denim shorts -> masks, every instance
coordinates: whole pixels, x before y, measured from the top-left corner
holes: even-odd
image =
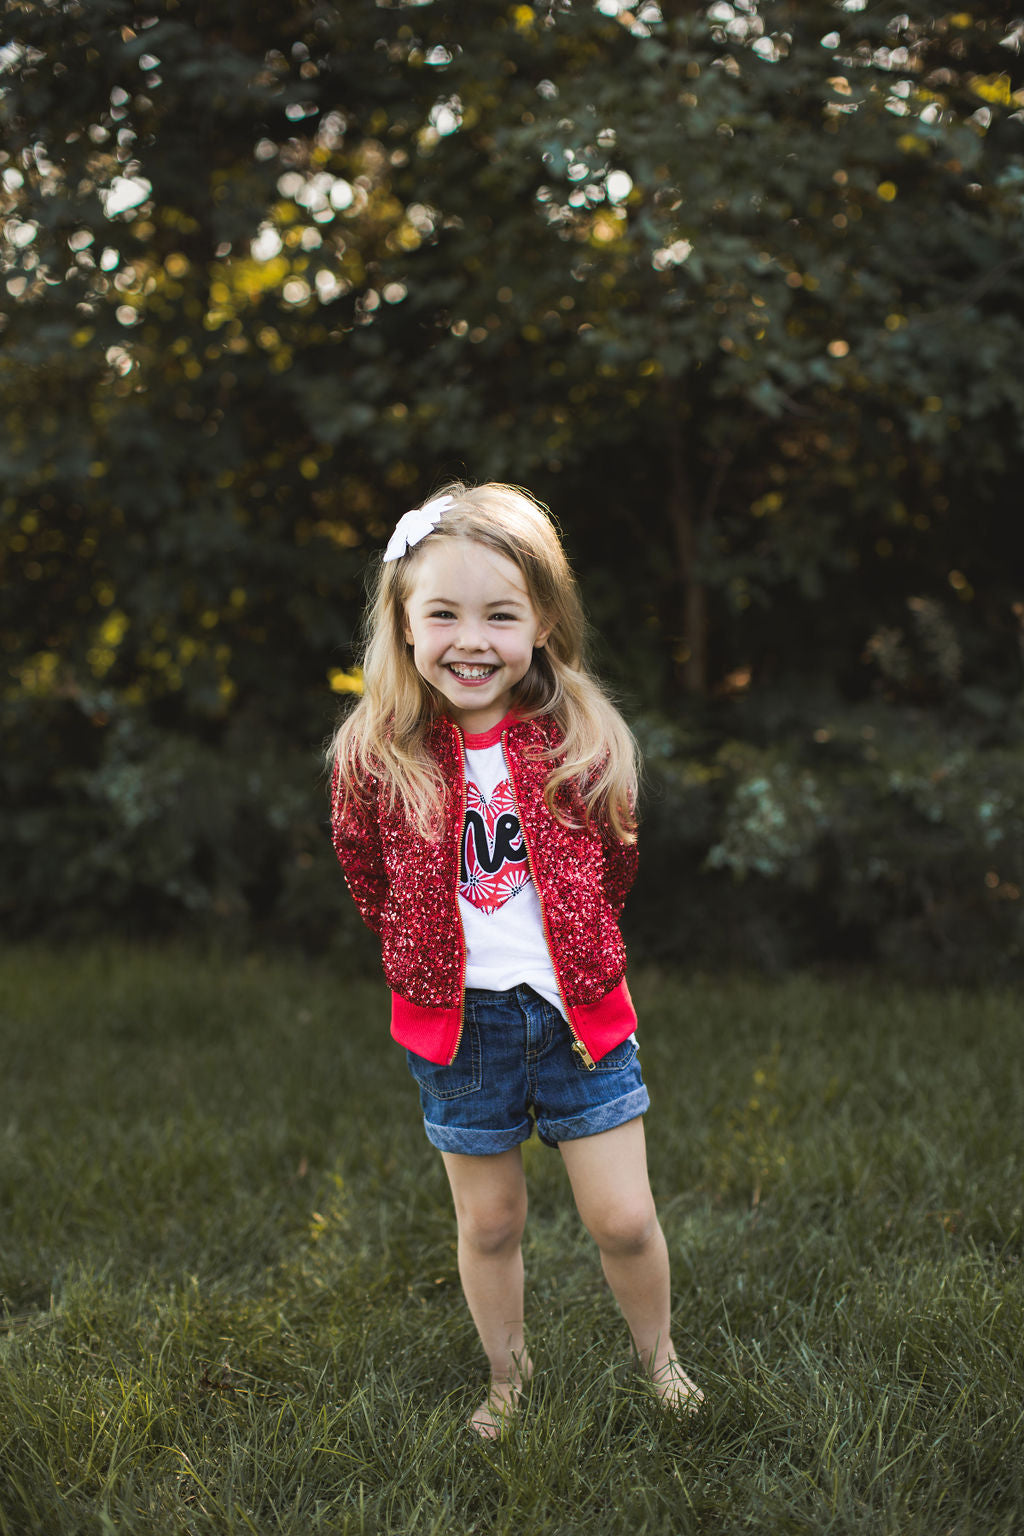
[[[442,1151],[480,1155],[505,1152],[530,1138],[534,1118],[541,1141],[551,1146],[611,1129],[640,1115],[649,1107],[649,1097],[641,1076],[635,1039],[627,1039],[589,1069],[572,1050],[572,1034],[558,1010],[525,984],[503,992],[466,990],[464,1028],[457,1055],[450,1065],[438,1065],[407,1050],[409,1069],[418,1084],[428,1140]]]

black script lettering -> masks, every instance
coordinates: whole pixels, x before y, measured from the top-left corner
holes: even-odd
[[[460,880],[467,881],[467,852],[471,839],[476,862],[485,874],[495,874],[507,863],[525,862],[527,854],[518,817],[511,813],[502,814],[496,821],[493,850],[490,846],[484,817],[476,810],[467,810],[461,853]]]

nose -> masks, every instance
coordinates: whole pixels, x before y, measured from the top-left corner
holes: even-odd
[[[456,648],[462,651],[471,651],[487,649],[488,643],[479,620],[464,614],[458,625],[455,640]]]

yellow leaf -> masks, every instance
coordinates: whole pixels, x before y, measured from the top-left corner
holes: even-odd
[[[109,614],[100,627],[99,636],[106,645],[114,647],[119,645],[128,626],[128,620],[125,614],[118,609]]]
[[[328,682],[332,691],[339,694],[346,693],[360,695],[364,692],[363,672],[361,666],[355,666],[348,670],[332,669],[328,672]]]
[[[971,78],[970,85],[974,94],[986,102],[995,105],[1010,105],[1013,100],[1010,77],[1004,73],[987,77],[975,76]]]

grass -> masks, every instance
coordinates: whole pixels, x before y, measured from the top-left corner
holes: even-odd
[[[439,1159],[425,1141],[402,1053],[388,1040],[383,988],[298,959],[223,959],[113,947],[88,953],[10,950],[0,964],[0,1536],[206,1533],[529,1533],[534,1536],[771,1532],[957,1536],[1024,1532],[1024,1313],[1021,1265],[1024,1097],[1018,1000],[1007,994],[917,992],[864,979],[747,980],[646,973],[633,978],[653,1107],[648,1123],[652,1176],[673,1259],[679,1348],[709,1395],[705,1413],[692,1425],[665,1418],[628,1372],[625,1332],[573,1210],[558,1154],[529,1142],[528,1322],[538,1374],[523,1421],[500,1445],[477,1445],[462,1426],[483,1385],[483,1362],[459,1293],[449,1199]]]

